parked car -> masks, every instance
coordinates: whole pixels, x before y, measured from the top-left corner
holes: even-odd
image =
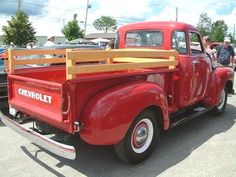
[[[234,71],[236,71],[236,56],[234,58]],[[236,45],[232,46],[234,47],[234,51],[236,55],[236,46]]]
[[[0,109],[5,108],[7,105],[7,77],[6,77],[7,75],[5,71],[5,67],[3,62],[4,61],[0,60]]]
[[[5,50],[7,49],[3,48],[0,48],[0,110],[2,110],[7,107],[8,103],[7,102],[7,75],[5,71],[5,63],[6,55]]]
[[[6,48],[4,48],[0,47],[0,60],[3,60],[7,57],[5,56],[6,52],[5,54]],[[1,63],[2,63],[2,62],[1,61]]]

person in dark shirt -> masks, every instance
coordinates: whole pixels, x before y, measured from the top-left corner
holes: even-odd
[[[233,67],[233,63],[235,54],[233,47],[230,45],[230,41],[231,42],[229,37],[225,37],[224,42],[225,43],[221,46],[219,48],[217,55],[217,61],[224,66],[228,66],[232,65]]]

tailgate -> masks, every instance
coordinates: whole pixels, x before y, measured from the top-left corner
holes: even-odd
[[[47,123],[58,128],[68,131],[69,127],[68,121],[64,116],[61,110],[62,106],[63,98],[63,84],[45,81],[19,76],[13,75],[9,75],[9,100],[10,106],[21,112],[23,112],[32,116],[37,119]]]

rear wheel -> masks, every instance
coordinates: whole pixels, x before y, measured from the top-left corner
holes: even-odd
[[[119,158],[127,163],[135,164],[140,162],[144,160],[151,154],[155,147],[157,142],[157,139],[159,135],[159,127],[155,115],[152,111],[148,110],[145,110],[137,116],[135,120],[128,131],[125,137],[119,144],[115,145],[115,150]]]
[[[224,88],[221,93],[220,98],[218,105],[214,106],[212,110],[213,115],[216,115],[217,116],[221,114],[225,111],[225,108],[227,103],[227,99],[228,93],[226,88]]]

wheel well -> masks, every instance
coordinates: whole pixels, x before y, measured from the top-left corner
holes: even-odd
[[[232,81],[228,80],[230,81],[227,81],[226,86],[228,93],[231,93],[233,89],[233,85]]]
[[[160,107],[156,106],[152,105],[154,106],[150,106],[145,109],[149,109],[149,110],[153,111],[156,116],[158,122],[162,130],[163,130],[163,113]]]

